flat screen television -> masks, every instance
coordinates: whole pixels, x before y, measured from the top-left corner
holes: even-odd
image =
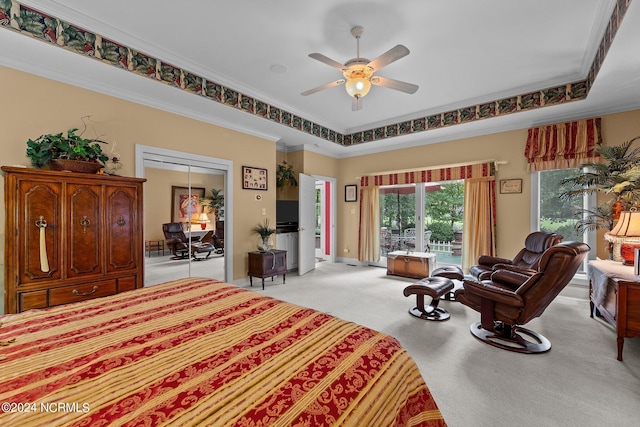
[[[276,200],[276,223],[298,223],[299,218],[298,209],[298,200]]]

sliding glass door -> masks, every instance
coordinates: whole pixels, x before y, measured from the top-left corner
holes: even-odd
[[[463,198],[464,182],[460,180],[440,183],[423,183],[380,187],[380,231],[381,261],[375,265],[386,266],[386,257],[389,252],[400,251],[435,252],[439,263],[460,265],[461,261],[462,240]]]

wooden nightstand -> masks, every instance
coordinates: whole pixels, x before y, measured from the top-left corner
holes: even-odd
[[[604,260],[589,261],[590,293],[591,318],[595,315],[602,318],[615,327],[617,332],[617,360],[622,361],[622,353],[625,337],[640,337],[640,277],[633,275],[633,267],[622,266],[620,262]]]
[[[287,251],[274,249],[272,250],[263,252],[259,251],[249,252],[248,273],[250,280],[250,284],[252,287],[252,277],[258,277],[262,279],[262,287],[264,290],[264,278],[271,277],[273,282],[273,277],[279,275],[283,275],[283,284],[285,283],[287,270],[286,255]]]

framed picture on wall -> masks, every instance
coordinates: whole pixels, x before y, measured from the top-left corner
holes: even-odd
[[[193,215],[202,212],[202,207],[199,202],[200,198],[205,196],[205,188],[191,187],[191,194],[188,187],[172,186],[172,195],[171,214],[172,222],[189,222]]]
[[[242,189],[264,190],[268,190],[267,183],[267,169],[253,167],[247,166],[242,166]]]
[[[356,202],[357,200],[357,185],[345,185],[345,202]]]
[[[505,194],[518,193],[522,193],[522,179],[506,179],[504,180],[500,180],[500,193]]]

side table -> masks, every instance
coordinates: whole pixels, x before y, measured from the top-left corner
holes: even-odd
[[[286,255],[287,251],[283,250],[274,249],[267,251],[256,251],[247,253],[249,257],[248,264],[248,275],[250,280],[250,284],[252,287],[252,277],[258,277],[262,279],[262,287],[264,290],[264,278],[271,277],[273,282],[273,277],[279,275],[283,275],[283,284],[285,284],[287,268]]]
[[[622,354],[625,337],[640,337],[640,277],[633,275],[633,267],[624,266],[619,262],[604,260],[589,261],[589,276],[590,316],[600,317],[616,328],[617,336],[617,360],[622,361]]]
[[[161,250],[164,257],[165,246],[164,245],[164,240],[150,240],[145,242],[145,249],[147,253],[147,256],[151,256],[151,251],[156,251],[157,255]]]

